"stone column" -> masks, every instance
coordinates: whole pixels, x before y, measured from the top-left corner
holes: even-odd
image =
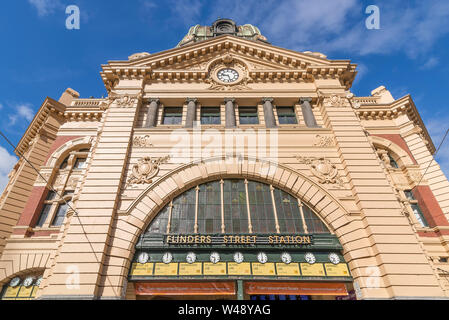
[[[299,102],[300,102],[303,115],[306,126],[312,128],[317,128],[319,127],[316,121],[315,117],[313,113],[312,108],[310,102],[313,100],[310,98],[300,98]]]
[[[275,118],[274,116],[273,107],[272,103],[274,99],[272,98],[263,98],[262,102],[263,102],[264,119],[265,119],[266,128],[273,128],[277,127],[276,124]]]
[[[235,112],[234,105],[235,99],[233,98],[227,98],[224,100],[225,104],[225,112],[226,122],[225,127],[228,128],[235,128],[236,126]]]
[[[187,112],[186,119],[185,128],[193,128],[193,123],[195,119],[196,113],[196,107],[197,99],[193,98],[188,98],[186,99],[187,107]]]
[[[150,102],[149,108],[148,110],[147,117],[145,125],[146,128],[156,127],[157,119],[157,114],[158,108],[160,101],[159,99],[155,99],[153,98],[149,100]]]

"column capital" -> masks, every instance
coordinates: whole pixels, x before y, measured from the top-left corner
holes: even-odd
[[[185,101],[187,104],[191,102],[195,103],[196,104],[198,100],[197,98],[187,98]]]
[[[157,104],[160,104],[160,99],[158,98],[148,98],[148,102],[153,103],[153,102]]]
[[[235,102],[235,98],[225,98],[224,101],[225,103],[230,102],[234,103]]]
[[[274,100],[274,98],[270,97],[264,97],[262,100],[263,103],[268,102],[272,103]]]
[[[310,97],[302,97],[299,99],[299,103],[302,104],[305,102],[309,102],[310,103],[312,102],[312,98]]]

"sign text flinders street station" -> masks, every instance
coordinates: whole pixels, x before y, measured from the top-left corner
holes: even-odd
[[[215,244],[219,245],[234,244],[271,244],[294,245],[308,245],[312,244],[313,239],[311,235],[201,235],[196,234],[192,235],[167,235],[164,242],[168,244],[209,244],[211,245]]]

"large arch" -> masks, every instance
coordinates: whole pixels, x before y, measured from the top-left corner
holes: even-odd
[[[135,251],[134,247],[141,235],[161,209],[177,196],[198,184],[218,179],[235,178],[245,178],[270,184],[298,198],[314,210],[338,238],[342,235],[340,229],[352,221],[346,208],[329,192],[319,184],[301,173],[285,165],[266,160],[251,158],[227,158],[217,157],[193,162],[182,166],[161,177],[151,185],[123,212],[116,219],[108,254],[116,260],[121,258],[124,273],[116,274],[117,280],[115,288],[121,290],[126,282],[127,274]],[[107,266],[104,274],[111,275]],[[104,278],[103,282],[106,287],[107,283]]]

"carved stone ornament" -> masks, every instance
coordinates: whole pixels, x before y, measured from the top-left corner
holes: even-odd
[[[297,156],[298,162],[309,165],[310,169],[314,176],[318,178],[320,184],[337,184],[343,187],[343,183],[342,179],[338,175],[338,171],[335,165],[333,164],[327,159],[323,157],[307,157]]]
[[[36,183],[41,183],[39,184],[46,183],[49,181],[49,180],[51,176],[51,173],[41,173],[37,175]]]
[[[333,94],[328,97],[325,97],[324,100],[324,104],[325,106],[338,107],[349,107],[350,105],[349,101],[347,97],[343,97],[335,94]]]
[[[150,141],[150,136],[148,135],[144,135],[146,136],[138,136],[134,137],[133,142],[133,146],[136,147],[143,148],[148,147],[152,147],[153,145]]]
[[[142,93],[140,93],[136,95],[119,95],[113,92],[111,92],[111,93],[106,100],[100,103],[100,108],[101,110],[105,110],[109,108],[112,103],[114,103],[119,107],[123,107],[123,108],[127,107],[131,107],[136,103],[142,98]]]
[[[335,146],[335,141],[333,137],[331,136],[326,136],[316,135],[317,141],[314,145],[314,146],[323,147],[330,147]]]
[[[209,70],[209,77],[204,81],[210,85],[209,90],[225,91],[253,90],[247,84],[253,82],[252,78],[250,78],[248,69],[244,63],[234,58],[231,54],[227,54],[210,65]],[[239,76],[235,82],[227,83],[223,82],[218,79],[217,74],[220,70],[225,68],[231,68],[238,72]]]
[[[169,160],[170,156],[164,156],[166,157],[155,158],[149,157],[145,157],[138,160],[138,163],[133,166],[131,175],[127,182],[127,186],[135,184],[148,184],[152,183],[152,179],[157,175],[159,171],[159,167],[162,163],[166,163]]]
[[[420,172],[416,171],[410,171],[408,175],[410,179],[413,183],[418,183],[422,180],[423,176]]]

